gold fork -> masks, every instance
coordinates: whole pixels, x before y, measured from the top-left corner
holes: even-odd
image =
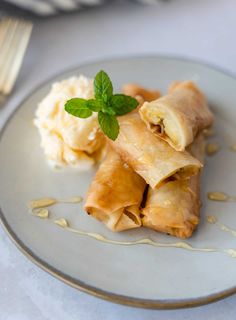
[[[5,17],[0,22],[0,91],[3,95],[7,95],[11,92],[14,85],[22,63],[23,59],[30,37],[32,29],[32,23],[30,22],[18,19]]]

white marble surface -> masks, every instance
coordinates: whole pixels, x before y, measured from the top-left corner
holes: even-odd
[[[94,59],[103,59],[108,57],[154,53],[185,56],[191,58],[198,59],[218,66],[236,74],[236,50],[235,37],[236,21],[235,16],[236,4],[235,0],[174,0],[160,3],[154,7],[143,6],[123,1],[118,1],[105,7],[71,15],[36,21],[28,51],[13,94],[8,101],[8,105],[0,111],[0,127],[23,98],[34,88],[48,78],[61,71]],[[38,268],[20,253],[0,228],[0,320],[54,320],[95,319],[114,320],[122,319],[131,320],[173,319],[177,320],[214,319],[235,319],[236,307],[236,295],[219,302],[210,305],[192,309],[165,311],[143,310],[112,304],[93,297],[75,290],[55,279]]]

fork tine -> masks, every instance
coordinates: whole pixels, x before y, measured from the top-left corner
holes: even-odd
[[[9,94],[14,84],[19,71],[30,36],[32,29],[32,23],[28,22],[10,19],[8,23],[8,27],[5,28],[2,44],[3,48],[0,53],[0,63],[1,61],[0,70],[0,93],[2,90],[3,94]]]
[[[29,41],[32,29],[32,24],[28,22],[23,22],[21,25],[21,33],[19,29],[18,36],[18,42],[16,45],[15,49],[15,53],[11,62],[9,70],[7,74],[7,77],[4,83],[2,90],[3,94],[9,94],[12,89],[19,71]]]
[[[4,57],[6,55],[10,45],[12,37],[13,37],[16,30],[17,25],[18,21],[10,19],[6,19],[5,21],[2,21],[1,26],[1,45],[0,58]],[[4,61],[0,59],[1,63],[2,65]],[[4,43],[4,47],[3,45]]]
[[[4,18],[1,22],[0,20],[0,47],[1,47],[4,40],[5,40],[7,31],[9,27],[10,23],[9,19]]]
[[[0,54],[0,91],[8,68],[9,59],[11,55],[12,51],[12,43],[13,43],[16,32],[17,31],[18,21],[15,21],[9,20],[9,24],[7,29],[6,30]]]

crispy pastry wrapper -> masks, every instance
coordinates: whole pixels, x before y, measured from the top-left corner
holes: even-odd
[[[187,178],[197,173],[202,166],[199,160],[193,157],[187,152],[178,152],[171,147],[168,143],[156,136],[148,130],[138,113],[132,113],[119,117],[120,131],[118,138],[114,141],[109,140],[110,144],[126,163],[136,172],[153,188],[157,187],[166,179],[174,175],[179,179]]]
[[[146,124],[149,130],[169,143],[174,148],[178,151],[182,151],[193,142],[195,136],[202,130],[212,125],[213,121],[213,115],[210,110],[203,94],[192,81],[185,81],[183,82],[174,82],[170,87],[167,95],[151,102],[145,102],[139,111],[142,119]]]
[[[121,231],[139,227],[141,226],[140,209],[140,205],[142,201],[144,190],[146,185],[145,181],[126,164],[121,159],[118,154],[111,149],[108,149],[107,156],[100,166],[89,188],[85,205],[85,210],[95,218],[104,223],[107,227],[113,231]]]
[[[159,188],[155,189],[149,187],[147,197],[146,205],[142,212],[143,215],[142,222],[144,226],[154,229],[157,231],[169,234],[183,239],[190,237],[199,223],[200,205],[200,173],[199,173],[187,179],[183,180],[170,180],[162,184]],[[189,148],[192,154],[200,160],[203,161],[204,155],[204,137],[201,132],[197,137],[194,142]]]
[[[129,83],[125,85],[124,85],[122,89],[122,92],[127,95],[137,98],[137,97],[141,97],[144,101],[152,101],[158,99],[161,95],[161,93],[157,90],[150,90],[143,87],[137,84],[133,83]]]

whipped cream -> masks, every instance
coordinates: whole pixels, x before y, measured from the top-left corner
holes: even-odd
[[[82,170],[90,168],[94,164],[99,153],[104,143],[104,139],[102,134],[98,128],[97,115],[95,114],[88,118],[82,119],[75,117],[67,113],[64,109],[64,105],[67,100],[76,97],[90,99],[94,97],[93,90],[93,80],[82,76],[77,77],[73,77],[53,84],[50,91],[44,99],[39,104],[35,116],[34,123],[39,130],[41,138],[41,146],[49,163],[53,166],[59,167],[64,166],[71,166]]]

